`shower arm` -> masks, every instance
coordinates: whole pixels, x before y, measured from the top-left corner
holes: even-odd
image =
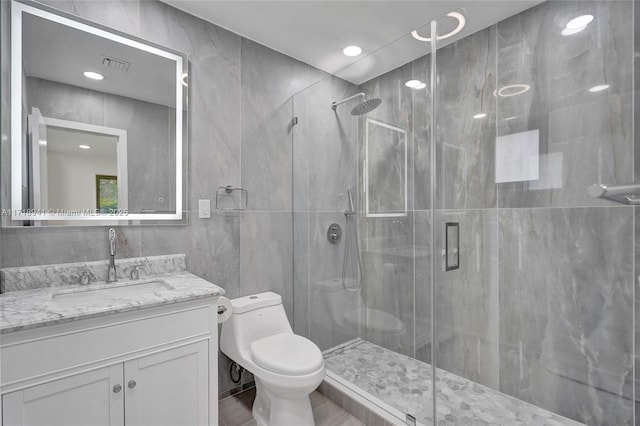
[[[335,102],[335,101],[331,103],[331,108],[335,111],[338,105],[342,104],[359,97],[365,97],[365,92],[361,92],[359,93],[351,96],[342,100]]]

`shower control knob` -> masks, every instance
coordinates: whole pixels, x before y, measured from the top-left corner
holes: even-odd
[[[327,237],[328,241],[332,244],[337,244],[340,240],[342,236],[342,230],[340,225],[336,223],[332,223],[329,227],[327,231]]]

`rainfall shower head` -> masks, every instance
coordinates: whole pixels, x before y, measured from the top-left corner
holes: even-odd
[[[358,97],[361,97],[365,100],[351,109],[351,115],[358,116],[366,114],[372,111],[378,107],[382,103],[382,99],[376,98],[366,100],[364,93],[359,93],[357,94],[337,102],[332,102],[331,107],[334,111],[336,110],[338,105],[349,101]]]
[[[381,104],[382,100],[378,98],[373,98],[365,101],[355,106],[351,111],[351,115],[356,116],[367,114],[377,108]]]

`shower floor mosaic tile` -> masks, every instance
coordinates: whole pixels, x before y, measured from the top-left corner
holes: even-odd
[[[431,395],[432,370],[430,365],[365,341],[357,340],[352,344],[326,354],[325,359],[327,369],[387,404],[402,412],[414,415],[419,422],[425,425],[432,424],[433,417]],[[436,384],[437,394],[438,424],[450,426],[464,425],[485,426],[560,426],[577,426],[583,424],[566,418],[443,370],[438,369]]]

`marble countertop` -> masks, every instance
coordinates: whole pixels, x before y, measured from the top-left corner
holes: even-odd
[[[86,286],[65,286],[63,292],[68,293],[70,289],[78,288],[84,291],[114,285],[122,285],[147,282],[153,280],[163,280],[170,288],[150,293],[124,295],[117,293],[102,292],[101,296],[89,302],[84,301],[80,303],[60,303],[52,298],[63,290],[59,287],[40,288],[31,290],[17,291],[0,294],[0,334],[86,319],[191,300],[221,295],[225,293],[222,288],[185,271],[174,273],[142,278],[136,281],[121,281],[111,284],[97,283]]]

